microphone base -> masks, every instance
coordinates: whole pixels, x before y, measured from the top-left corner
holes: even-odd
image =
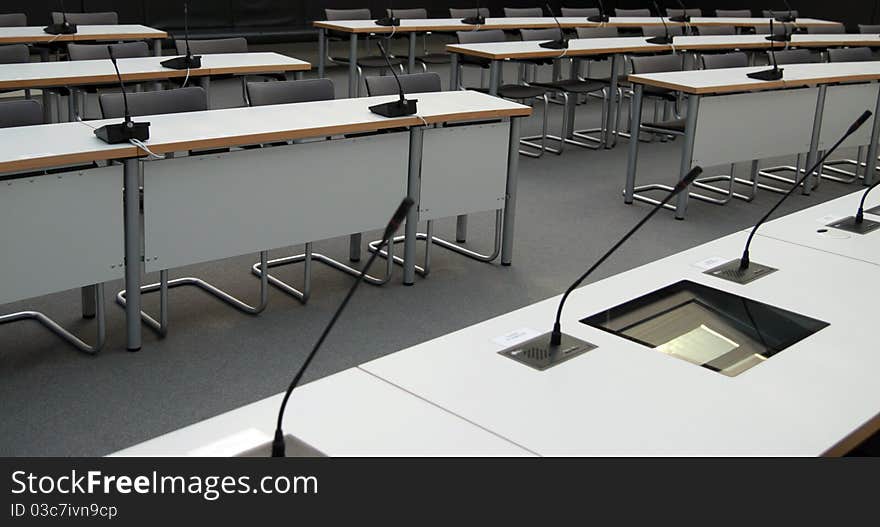
[[[764,38],[768,41],[773,42],[791,42],[792,38],[790,34],[783,34],[779,35],[770,35]]]
[[[665,36],[657,36],[647,39],[647,43],[658,45],[671,45],[673,42],[673,38]]]
[[[99,128],[94,131],[95,135],[102,141],[109,144],[118,144],[127,143],[133,139],[144,141],[148,140],[150,136],[149,132],[150,122],[123,122],[116,124],[106,125]]]
[[[539,371],[544,371],[597,348],[595,345],[563,333],[561,342],[558,347],[551,344],[551,333],[547,333],[499,352],[499,354]]]
[[[405,100],[397,100],[392,102],[380,104],[369,107],[370,111],[374,113],[385,117],[394,118],[417,114],[417,99],[407,99]]]
[[[741,269],[741,259],[735,259],[726,263],[703,272],[708,275],[742,285],[744,285],[764,277],[777,271],[778,269],[752,262],[749,265],[747,269]]]
[[[880,222],[874,221],[869,219],[865,219],[860,223],[856,223],[854,215],[849,217],[839,220],[829,224],[826,226],[836,229],[856,234],[862,235],[870,233],[880,228]]]
[[[467,17],[461,20],[461,23],[465,24],[474,25],[484,25],[486,20],[484,16],[475,16],[473,17]]]
[[[401,20],[396,17],[384,17],[379,19],[375,20],[375,24],[381,26],[385,26],[389,27],[394,26],[401,26]]]
[[[688,16],[675,16],[668,19],[672,22],[681,23],[690,23],[692,17]]]
[[[747,77],[752,79],[766,81],[772,81],[781,80],[783,77],[783,68],[772,68],[770,69],[747,74]]]
[[[595,15],[587,18],[587,21],[594,23],[608,23],[610,19],[607,15]]]
[[[48,34],[55,35],[60,35],[77,34],[77,25],[67,22],[66,22],[56,24],[54,23],[44,28],[44,32]]]
[[[560,50],[564,49],[568,49],[569,45],[568,41],[564,39],[556,40],[543,42],[539,44],[540,47],[548,49]]]
[[[188,56],[183,56],[177,57],[163,61],[160,63],[163,67],[176,70],[197,69],[201,68],[201,56],[194,56],[190,55]]]

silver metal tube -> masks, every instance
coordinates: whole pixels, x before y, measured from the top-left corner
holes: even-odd
[[[635,139],[630,140],[629,145],[628,161],[624,196],[626,204],[633,204],[634,192],[637,170],[639,143],[638,137],[641,124],[644,86],[640,84],[634,84],[633,95],[631,105],[631,112],[630,129]]]
[[[141,310],[141,250],[142,246],[141,237],[140,195],[139,184],[139,165],[141,161],[134,159],[127,159],[123,162],[124,182],[124,224],[125,288],[129,293],[126,306],[127,347],[129,351],[139,351],[142,345],[141,322],[140,316]]]
[[[511,265],[513,252],[515,219],[517,192],[518,170],[519,157],[518,153],[520,130],[520,118],[510,118],[510,131],[508,151],[507,188],[503,219],[502,248],[501,261],[502,265],[507,266]]]
[[[404,257],[404,276],[403,281],[404,285],[413,285],[415,280],[415,267],[417,230],[419,219],[420,187],[424,126],[415,126],[410,128],[408,179],[408,195],[416,204],[410,208],[407,216],[405,228]]]
[[[827,85],[823,84],[819,86],[810,146],[806,161],[805,168],[808,169],[813,166],[818,158],[818,150],[821,131],[823,118],[824,107],[827,89]],[[808,195],[811,193],[813,186],[813,174],[806,174],[803,183],[802,195]],[[820,168],[819,173],[822,173]],[[797,173],[795,179],[797,179]]]
[[[691,168],[696,131],[696,127],[699,109],[700,96],[696,94],[689,94],[687,101],[687,113],[685,133],[682,149],[682,153],[680,171],[680,179],[685,178]],[[676,198],[675,218],[681,220],[685,218],[687,208],[688,192],[681,192]],[[638,130],[633,130],[631,142],[638,142]]]

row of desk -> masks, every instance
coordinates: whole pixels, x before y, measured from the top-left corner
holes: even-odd
[[[880,235],[852,235],[823,228],[832,218],[853,215],[861,193],[855,193],[768,223],[752,245],[752,259],[780,270],[748,285],[737,285],[703,273],[718,262],[739,257],[748,232],[740,232],[575,290],[566,307],[562,321],[566,333],[598,345],[597,349],[541,373],[499,355],[500,350],[551,328],[558,296],[308,384],[296,390],[287,409],[284,428],[289,433],[329,456],[781,456],[842,455],[880,428],[880,401],[874,372],[880,365],[875,336],[860,314],[873,312],[880,274]],[[583,324],[578,320],[681,280],[687,280],[821,319],[830,325],[736,377],[727,377]],[[235,456],[271,439],[281,394],[243,407],[115,453],[121,456]],[[872,197],[867,207],[880,205],[880,197]]]
[[[42,26],[4,27],[0,28],[0,45],[7,44],[31,44],[64,43],[74,42],[81,43],[107,41],[152,41],[154,55],[162,56],[162,41],[168,38],[168,34],[164,31],[141,25],[122,25],[77,25],[77,33],[66,35],[54,35],[46,33]]]

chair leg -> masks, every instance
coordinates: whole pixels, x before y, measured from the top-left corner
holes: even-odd
[[[537,136],[528,136],[520,139],[520,145],[536,149],[538,153],[520,148],[519,153],[528,157],[539,158],[548,150],[546,145],[547,133],[548,114],[549,104],[546,93],[538,99],[543,101],[543,122],[541,135]],[[558,153],[557,149],[548,149],[554,153]],[[540,145],[533,141],[540,138]]]

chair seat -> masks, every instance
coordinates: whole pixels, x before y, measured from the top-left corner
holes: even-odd
[[[686,126],[686,119],[675,119],[673,120],[656,122],[654,123],[643,123],[643,126],[650,128],[664,130],[684,135]]]
[[[357,61],[358,65],[365,68],[387,68],[387,64],[384,57],[378,56],[370,56],[368,57],[359,57]],[[403,64],[403,62],[400,58],[394,57],[389,57],[389,60],[392,66],[399,66]],[[330,57],[334,62],[348,64],[348,57]]]
[[[643,95],[645,96],[659,98],[671,101],[675,101],[677,99],[676,92],[672,90],[655,86],[645,85],[643,89]]]
[[[499,87],[498,92],[499,96],[510,99],[527,99],[544,95],[548,91],[544,88],[539,86],[531,86],[511,84],[509,85],[503,85]]]
[[[598,81],[584,81],[571,79],[553,82],[541,83],[533,83],[533,85],[546,88],[551,90],[571,93],[582,94],[601,91],[608,85]]]

